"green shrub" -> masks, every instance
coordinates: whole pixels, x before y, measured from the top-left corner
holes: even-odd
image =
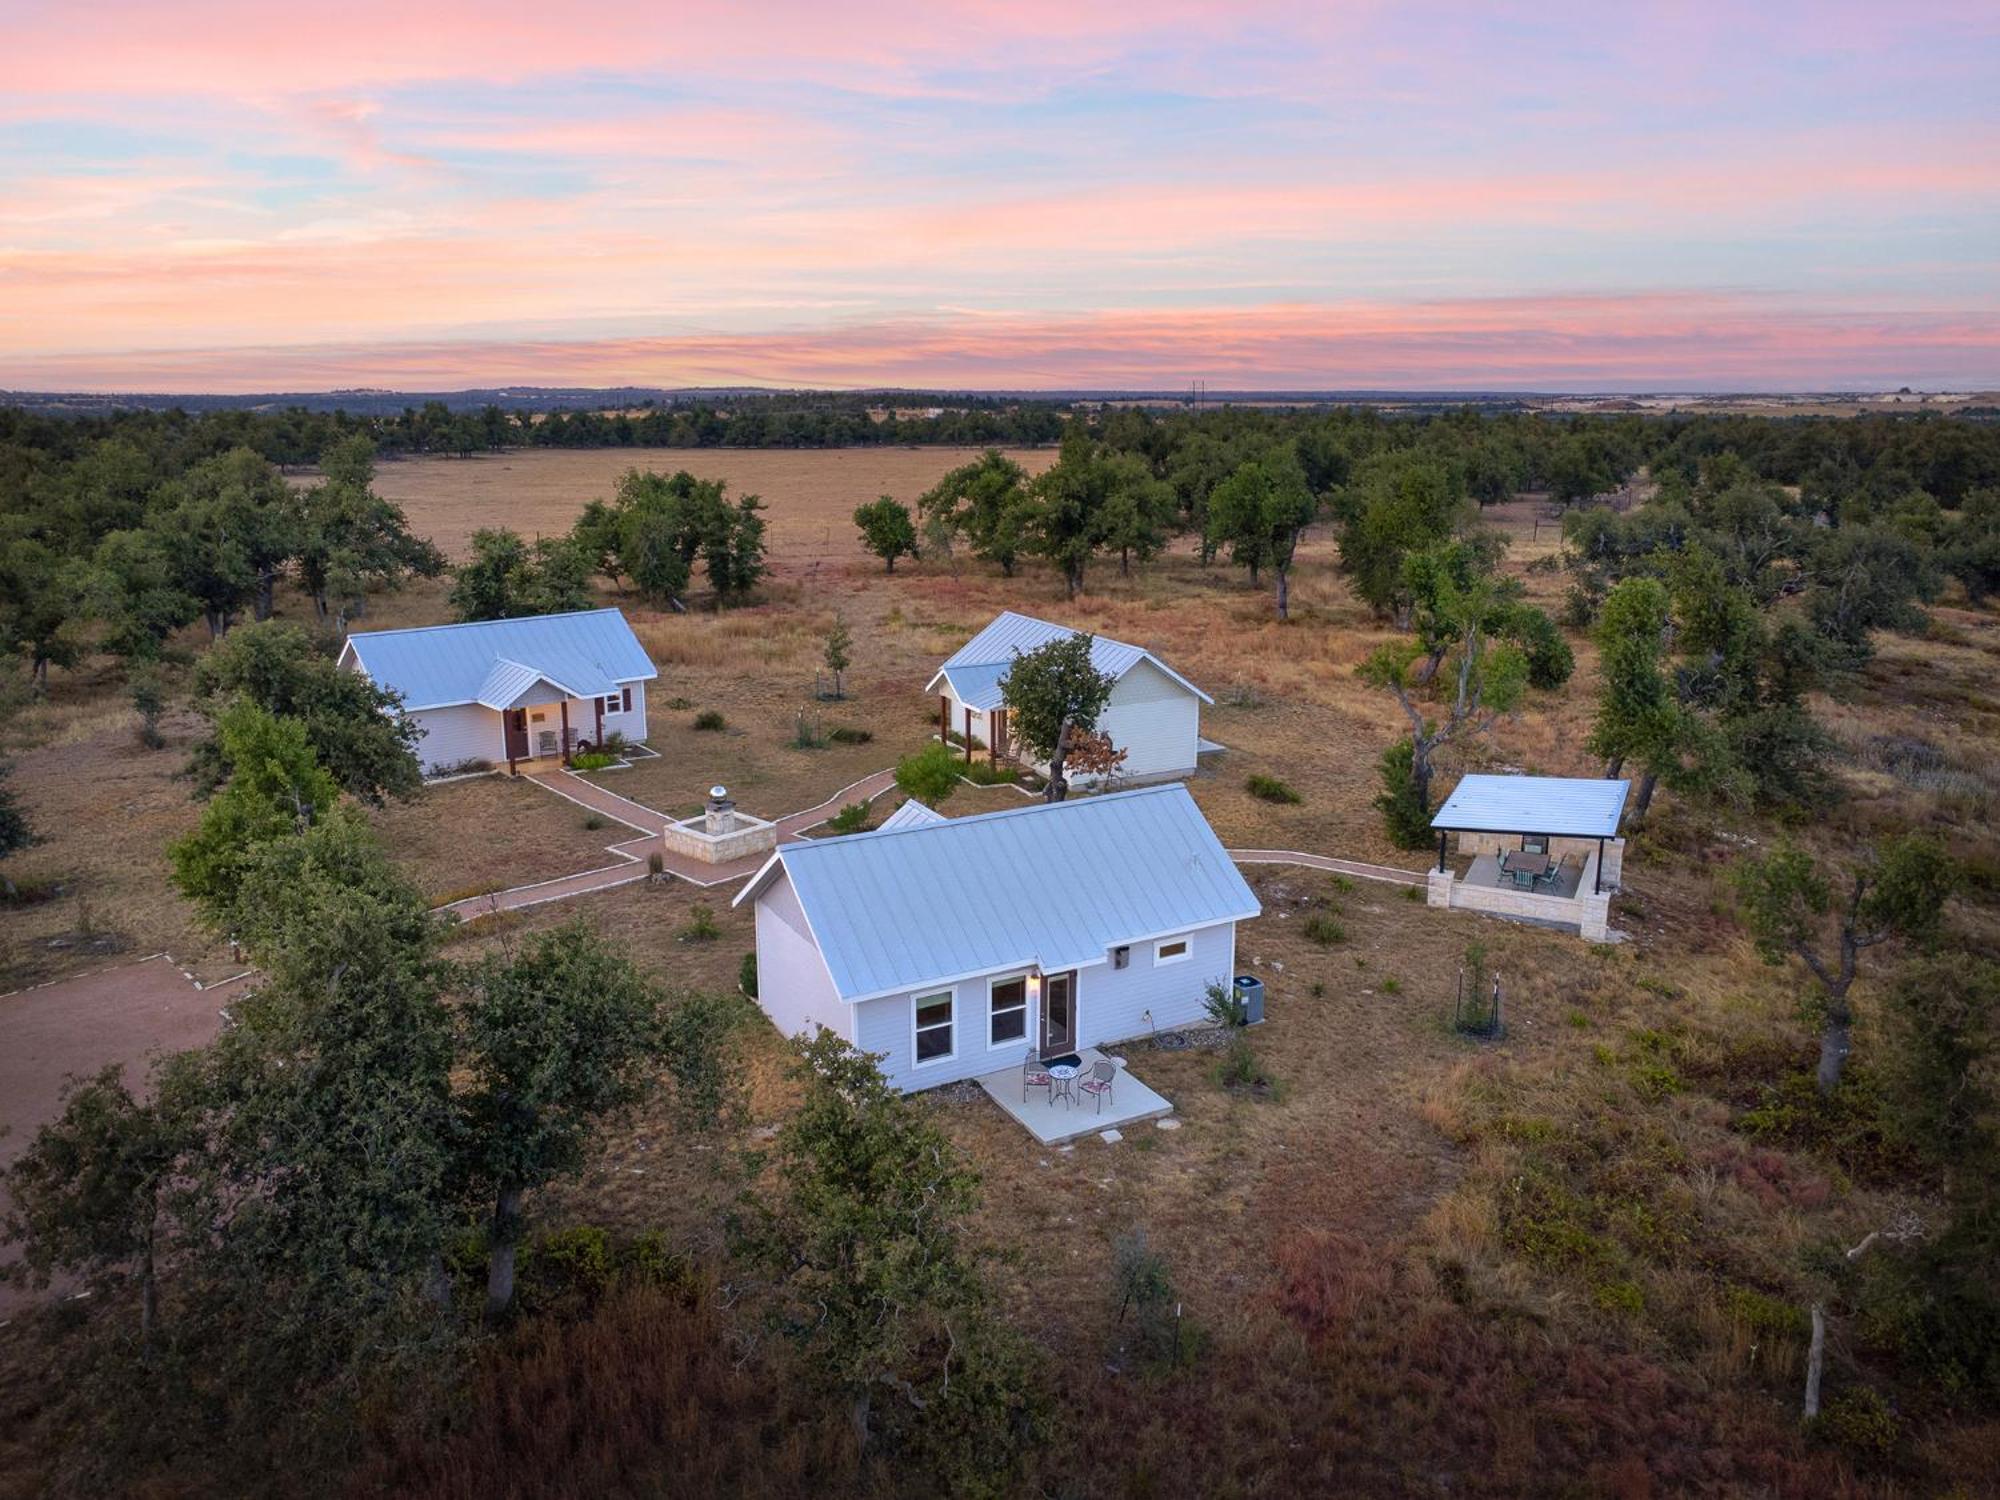
[[[718,710],[703,710],[694,718],[692,726],[695,730],[709,732],[722,731],[727,727],[724,715]]]
[[[1245,785],[1250,794],[1267,802],[1284,805],[1294,805],[1302,802],[1301,796],[1281,779],[1260,773],[1254,773],[1247,777]]]
[[[1205,1010],[1213,1022],[1224,1027],[1243,1027],[1247,1022],[1247,1007],[1235,992],[1234,986],[1212,980],[1205,988]]]
[[[754,999],[758,994],[758,976],[757,959],[755,951],[745,953],[739,966],[739,986],[744,994]]]
[[[1810,1425],[1810,1434],[1817,1440],[1828,1443],[1857,1458],[1879,1460],[1892,1456],[1898,1444],[1901,1424],[1883,1396],[1869,1388],[1855,1385],[1840,1391],[1828,1401]]]
[[[849,726],[836,726],[827,732],[826,738],[833,743],[844,745],[860,745],[872,742],[873,738],[872,731],[864,728]]]
[[[1020,780],[1019,772],[1012,766],[1005,765],[995,766],[986,761],[976,760],[969,765],[961,764],[960,773],[966,780],[982,786],[1018,784]]]
[[[689,922],[676,933],[679,940],[685,942],[703,942],[712,940],[720,936],[721,930],[715,920],[713,910],[704,902],[696,902],[691,909]]]
[[[1301,930],[1307,939],[1321,946],[1332,946],[1344,942],[1347,936],[1343,924],[1330,914],[1317,911],[1305,919]]]
[[[836,833],[845,834],[863,831],[868,825],[869,816],[872,810],[870,803],[864,801],[844,805],[837,813],[827,820],[827,828]]]
[[[694,1287],[696,1279],[696,1265],[689,1255],[671,1248],[664,1235],[657,1231],[645,1231],[621,1248],[617,1256],[617,1270],[621,1277],[647,1285],[686,1290]]]
[[[1402,993],[1402,987],[1398,979],[1392,976],[1384,979],[1381,986],[1384,993],[1390,995],[1396,995]]]
[[[1731,1285],[1725,1293],[1725,1305],[1734,1320],[1761,1340],[1779,1337],[1806,1339],[1810,1333],[1809,1315],[1804,1308],[1751,1287]]]
[[[1593,1301],[1601,1310],[1638,1316],[1644,1309],[1644,1297],[1641,1288],[1634,1282],[1627,1280],[1616,1280],[1594,1284],[1591,1289]]]
[[[803,711],[796,716],[794,734],[791,741],[792,748],[814,750],[825,748],[829,742],[829,737],[817,715],[810,719]]]
[[[1183,1326],[1179,1315],[1180,1301],[1163,1258],[1150,1248],[1143,1228],[1116,1237],[1113,1248],[1113,1297],[1118,1346],[1130,1349],[1135,1364],[1141,1367],[1184,1364],[1193,1354],[1199,1342]]]
[[[1246,1093],[1275,1099],[1279,1093],[1278,1082],[1264,1067],[1244,1033],[1239,1032],[1224,1052],[1215,1070],[1216,1081],[1225,1090],[1235,1093]]]
[[[587,772],[601,770],[617,763],[617,756],[603,751],[591,751],[573,755],[571,759],[571,769]]]
[[[579,1225],[549,1232],[526,1246],[521,1255],[520,1275],[526,1301],[537,1306],[569,1296],[596,1297],[610,1281],[613,1259],[609,1236],[603,1228],[592,1225]]]
[[[602,815],[595,812],[591,812],[586,814],[582,821],[582,827],[587,831],[599,831],[607,826],[607,821]]]
[[[1402,849],[1424,849],[1431,846],[1430,811],[1425,807],[1414,778],[1414,748],[1410,738],[1406,737],[1395,742],[1383,752],[1378,763],[1378,774],[1383,789],[1372,805],[1383,814],[1386,830],[1392,843]]]
[[[907,795],[934,808],[949,796],[958,784],[959,764],[948,746],[932,740],[919,750],[899,761],[896,770],[896,785]]]

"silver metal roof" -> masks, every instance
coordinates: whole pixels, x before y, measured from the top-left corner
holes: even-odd
[[[503,708],[536,680],[544,678],[580,698],[610,693],[616,684],[655,679],[657,672],[618,608],[408,629],[351,633],[342,653],[342,661],[357,663],[372,680],[401,694],[406,712],[475,702]]]
[[[965,705],[982,711],[998,707],[1002,702],[998,684],[1016,654],[1030,652],[1050,642],[1081,633],[1074,629],[1006,610],[946,660],[927,687],[944,677],[950,681],[955,696]],[[1096,670],[1117,680],[1141,661],[1148,661],[1207,703],[1213,703],[1212,698],[1150,651],[1142,647],[1098,635],[1093,638],[1091,657]]]
[[[782,872],[789,876],[839,994],[852,1002],[1017,966],[1054,971],[1104,962],[1110,948],[1259,913],[1257,900],[1183,785],[1175,784],[782,846],[735,899],[752,900]]]
[[[902,828],[925,826],[946,821],[945,816],[913,798],[907,800],[890,815],[876,831],[885,831]]]
[[[1615,837],[1629,787],[1626,780],[1542,777],[1523,775],[1470,774],[1463,777],[1431,821],[1438,830],[1510,833],[1538,833],[1576,837]]]

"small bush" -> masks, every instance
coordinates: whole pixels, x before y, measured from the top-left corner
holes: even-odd
[[[1378,775],[1383,789],[1372,804],[1383,815],[1386,830],[1392,843],[1403,849],[1427,849],[1431,843],[1430,812],[1424,805],[1414,777],[1414,748],[1410,738],[1403,737],[1384,751],[1378,763]]]
[[[739,986],[745,995],[753,999],[758,996],[758,974],[756,953],[754,951],[745,953],[739,966]]]
[[[1302,925],[1302,932],[1307,939],[1321,946],[1333,946],[1345,941],[1347,936],[1344,925],[1329,913],[1317,912],[1309,916]]]
[[[665,707],[672,711],[685,711],[693,706],[691,700],[680,695],[666,701]]]
[[[599,831],[607,826],[607,820],[601,815],[595,812],[587,813],[582,822],[582,827],[587,831]]]
[[[719,711],[710,709],[703,711],[696,715],[692,723],[693,730],[707,732],[719,732],[726,728],[725,716]]]
[[[984,760],[976,760],[968,765],[961,765],[960,774],[968,781],[983,786],[1018,784],[1020,780],[1019,772],[1013,767],[1007,765],[995,766]]]
[[[1249,776],[1245,784],[1250,794],[1269,803],[1285,805],[1294,805],[1302,802],[1301,796],[1281,779],[1256,772]]]
[[[704,902],[696,902],[690,911],[690,921],[677,932],[678,940],[685,942],[702,942],[714,940],[721,935],[721,928],[717,925],[712,909]]]
[[[601,770],[617,763],[617,757],[605,751],[591,751],[572,756],[571,769],[585,772]]]
[[[1229,1092],[1276,1099],[1279,1091],[1276,1079],[1266,1071],[1244,1034],[1239,1033],[1224,1052],[1215,1072],[1216,1082]]]
[[[1900,1425],[1893,1411],[1882,1396],[1870,1388],[1857,1386],[1841,1391],[1828,1401],[1810,1425],[1810,1433],[1816,1439],[1830,1444],[1857,1458],[1879,1460],[1892,1456],[1898,1444]]]
[[[519,1261],[523,1304],[532,1308],[573,1297],[595,1299],[611,1279],[613,1260],[609,1236],[603,1228],[591,1225],[579,1225],[550,1232],[524,1247]]]
[[[827,820],[827,827],[835,833],[846,834],[866,830],[872,805],[864,801],[844,805],[837,813]]]
[[[872,731],[865,728],[850,726],[836,726],[827,732],[826,738],[833,743],[843,745],[859,745],[871,743],[873,739]]]
[[[1384,993],[1390,995],[1396,995],[1402,993],[1402,987],[1399,980],[1392,976],[1383,980],[1381,987]]]
[[[826,748],[829,742],[829,737],[818,717],[809,718],[802,711],[796,717],[794,734],[791,741],[792,748],[814,750]]]
[[[1195,1351],[1196,1342],[1182,1326],[1180,1303],[1164,1259],[1150,1248],[1143,1228],[1117,1237],[1113,1244],[1115,1321],[1120,1352],[1129,1349],[1138,1366],[1182,1365]]]
[[[1205,1009],[1212,1020],[1219,1025],[1229,1027],[1243,1027],[1247,1022],[1247,1007],[1236,994],[1233,986],[1211,981],[1205,988]]]
[[[949,796],[957,785],[959,775],[958,762],[948,747],[938,741],[930,741],[921,749],[899,761],[896,770],[896,784],[905,794],[934,808]]]
[[[428,773],[429,779],[441,779],[461,775],[480,774],[490,772],[495,768],[493,762],[482,757],[472,757],[460,761],[438,765]]]

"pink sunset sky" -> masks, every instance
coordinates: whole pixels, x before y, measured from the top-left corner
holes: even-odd
[[[446,0],[287,5],[234,0],[0,0],[0,388],[242,391],[517,384],[1133,387],[1725,390],[2000,387],[2000,4],[1521,4],[1149,4],[668,3],[624,8]]]

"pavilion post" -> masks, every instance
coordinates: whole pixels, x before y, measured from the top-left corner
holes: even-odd
[[[1441,829],[1439,833],[1438,856],[1438,863],[1437,868],[1441,872],[1447,868],[1446,859],[1447,832]]]
[[[1593,894],[1601,893],[1601,873],[1604,856],[1604,839],[1600,836],[1597,841],[1597,862],[1593,874]]]

